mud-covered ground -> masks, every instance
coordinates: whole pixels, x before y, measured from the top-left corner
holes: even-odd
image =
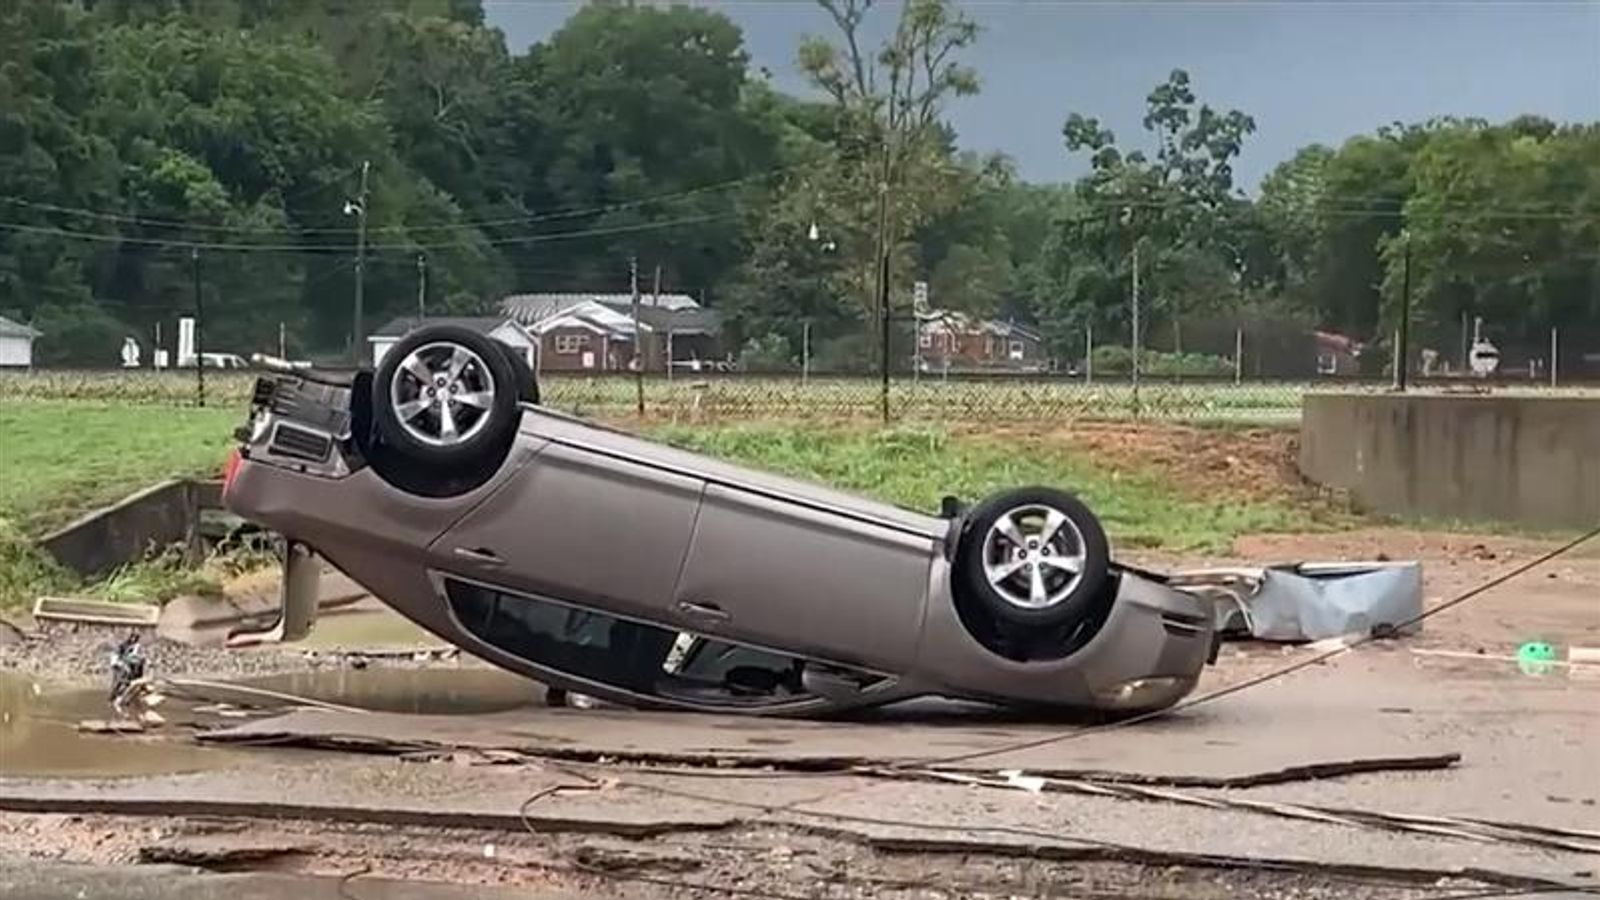
[[[1488,886],[1468,879],[1417,882],[1239,868],[1211,868],[1102,861],[1057,861],[1033,858],[882,850],[823,834],[756,828],[683,835],[647,842],[600,836],[304,823],[273,824],[95,816],[16,815],[0,820],[0,840],[10,851],[34,860],[64,859],[103,866],[161,863],[197,864],[224,871],[254,870],[340,878],[359,899],[363,880],[419,880],[457,885],[514,887],[563,896],[727,896],[839,898],[883,897],[910,900],[1041,897],[1136,898],[1143,900],[1261,900],[1284,898],[1303,900],[1434,900],[1484,891]]]
[[[879,815],[1050,825],[1163,851],[1121,857],[1103,847],[1076,856],[934,840],[886,843],[830,827],[825,820],[741,815],[737,821],[630,839],[584,824],[484,829],[194,816],[0,812],[0,885],[21,885],[50,900],[99,884],[107,897],[242,897],[240,882],[187,881],[140,887],[140,873],[159,863],[182,863],[212,870],[326,878],[322,881],[264,880],[256,897],[386,898],[385,879],[483,889],[513,888],[533,896],[920,898],[970,897],[1215,898],[1463,898],[1508,888],[1493,878],[1396,876],[1394,861],[1377,865],[1386,836],[1333,826],[1300,839],[1292,819],[1243,819],[1161,805],[982,792],[904,784],[863,790],[848,809]],[[1307,727],[1321,701],[1334,728],[1381,721],[1386,740],[1462,751],[1463,764],[1447,772],[1366,776],[1244,792],[1253,799],[1436,814],[1471,814],[1572,828],[1589,819],[1600,791],[1600,763],[1582,762],[1600,733],[1600,683],[1527,676],[1500,660],[1524,640],[1547,640],[1559,646],[1600,646],[1600,548],[1586,548],[1428,621],[1421,636],[1371,647],[1369,654],[1291,676],[1320,684],[1301,691],[1284,679],[1226,707],[1244,731],[1227,731],[1228,715],[1198,726],[1224,730],[1197,745],[1240,754],[1278,729]],[[538,690],[466,659],[412,654],[391,616],[371,620],[383,652],[361,653],[363,618],[331,617],[316,646],[230,650],[150,642],[151,672],[168,677],[243,679],[374,709],[429,715],[456,710],[488,713],[539,706]],[[282,800],[326,800],[294,791],[298,762],[326,752],[247,747],[197,753],[186,733],[169,727],[156,736],[96,739],[89,751],[73,739],[71,722],[97,710],[116,633],[94,628],[54,628],[26,640],[0,640],[0,666],[18,695],[90,687],[44,722],[10,701],[0,725],[0,787],[29,780],[15,766],[28,729],[53,728],[60,762],[90,752],[74,783],[122,788],[162,771],[203,771],[256,797],[263,783],[282,786]],[[1422,560],[1427,603],[1433,607],[1551,547],[1538,539],[1374,530],[1247,539],[1234,548],[1233,560],[1382,558]],[[392,796],[389,786],[425,783],[437,806],[515,804],[536,780],[536,767],[480,766],[484,760],[422,764],[381,757],[343,757],[334,782],[370,797]],[[1297,660],[1306,650],[1265,645],[1230,645],[1201,690],[1226,685]],[[1496,859],[1496,846],[1447,841],[1388,854],[1422,868]],[[1600,855],[1534,855],[1519,872],[1593,885],[1600,876]],[[1340,857],[1340,864],[1299,872],[1249,856]],[[761,803],[783,784],[753,776],[735,794]],[[483,673],[461,681],[409,677],[444,670]],[[1223,561],[1150,557],[1139,561],[1162,566],[1210,564]],[[1171,848],[1209,849],[1204,862],[1174,858]],[[1129,735],[1130,741],[1176,740],[1181,730]],[[594,812],[606,802],[568,798],[573,810]],[[409,638],[418,649],[438,644],[420,633]],[[58,877],[49,864],[86,865]],[[1369,860],[1380,871],[1361,873],[1351,860]],[[118,753],[137,764],[99,765]],[[1120,754],[1106,748],[1099,764],[1115,764]]]

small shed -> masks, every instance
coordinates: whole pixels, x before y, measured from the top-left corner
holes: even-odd
[[[386,352],[406,334],[423,325],[453,325],[467,328],[497,340],[519,351],[531,369],[538,369],[537,341],[524,326],[509,318],[497,317],[429,317],[425,319],[414,317],[400,317],[390,321],[368,337],[373,367],[379,365]]]
[[[42,334],[30,326],[0,316],[0,367],[21,368],[31,367],[33,363],[33,343]]]

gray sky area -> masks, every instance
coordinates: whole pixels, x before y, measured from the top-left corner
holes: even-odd
[[[1600,0],[1456,0],[1452,3],[1405,0],[1289,0],[1285,2],[1194,0],[965,0],[964,7],[985,30],[967,59],[983,79],[983,93],[954,105],[949,112],[965,148],[1008,153],[1029,180],[1052,180],[1076,176],[1086,164],[1066,154],[1060,139],[1060,124],[1072,110],[1098,117],[1122,137],[1140,135],[1144,95],[1173,68],[1186,68],[1201,99],[1221,108],[1238,108],[1254,116],[1259,126],[1237,166],[1241,184],[1252,189],[1273,166],[1309,142],[1335,143],[1394,121],[1416,121],[1440,114],[1498,119],[1534,112],[1561,121],[1600,121]],[[742,26],[754,66],[767,68],[781,87],[802,90],[794,59],[797,40],[805,33],[827,34],[831,23],[810,0],[707,0]],[[579,5],[571,0],[483,0],[488,17],[517,52],[548,35]],[[890,25],[895,9],[875,10],[882,28]]]

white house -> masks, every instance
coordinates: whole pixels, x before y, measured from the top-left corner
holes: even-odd
[[[390,321],[368,338],[371,349],[372,364],[376,368],[386,352],[406,334],[423,324],[432,325],[452,325],[469,328],[518,350],[531,368],[538,369],[537,339],[522,325],[510,319],[498,317],[430,317],[424,320],[413,317],[401,317]]]
[[[0,316],[0,367],[31,367],[33,360],[33,343],[42,334],[31,327]]]

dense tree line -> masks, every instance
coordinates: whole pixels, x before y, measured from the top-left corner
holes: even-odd
[[[891,310],[907,310],[912,280],[930,281],[935,305],[1035,322],[1064,357],[1081,352],[1086,329],[1108,344],[1129,339],[1129,293],[1137,260],[1147,343],[1173,351],[1210,350],[1237,325],[1328,328],[1386,348],[1409,271],[1416,345],[1456,352],[1463,317],[1483,316],[1506,347],[1538,348],[1554,326],[1579,346],[1600,341],[1600,123],[1560,124],[1529,116],[1502,123],[1447,119],[1385,128],[1335,147],[1309,146],[1278,166],[1250,197],[1232,167],[1256,127],[1247,111],[1213,109],[1181,69],[1150,91],[1142,134],[1132,142],[1062,104],[1063,153],[1083,154],[1091,170],[1074,184],[1023,183],[1006,159],[961,152],[944,116],[947,101],[982,89],[961,58],[982,29],[948,0],[818,0],[817,33],[796,49],[813,91],[793,97],[751,68],[738,27],[714,9],[590,2],[546,41],[512,54],[475,0],[385,0],[351,5],[289,0],[16,0],[0,10],[0,313],[41,329],[40,360],[108,365],[125,335],[144,337],[190,309],[197,268],[205,297],[209,346],[242,351],[275,347],[281,322],[294,352],[339,353],[350,340],[358,203],[367,220],[366,328],[416,307],[422,272],[430,311],[476,312],[511,290],[626,289],[629,258],[725,312],[733,338],[772,360],[793,358],[808,327],[825,366],[867,361],[886,283]],[[888,38],[869,43],[867,24],[889,16]]]

